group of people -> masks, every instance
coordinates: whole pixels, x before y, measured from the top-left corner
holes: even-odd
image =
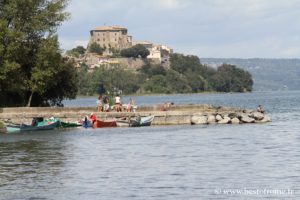
[[[104,96],[102,99],[102,95],[99,95],[98,99],[96,103],[97,103],[98,112],[108,112],[109,110],[109,106],[110,108],[109,104],[109,100],[107,96]]]
[[[133,99],[131,97],[129,100],[128,104],[124,107],[123,103],[122,105],[121,97],[118,95],[116,95],[114,104],[113,109],[114,110],[118,112],[122,112],[124,109],[128,112],[133,112],[134,110],[134,105],[135,103]],[[99,95],[98,99],[96,103],[97,103],[98,112],[109,112],[110,110],[109,100],[107,96],[102,97],[102,95]]]

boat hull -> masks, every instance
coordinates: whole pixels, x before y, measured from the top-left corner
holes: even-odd
[[[51,130],[52,130],[58,127],[60,123],[61,122],[57,121],[49,124],[47,124],[40,126],[34,126],[22,124],[20,125],[7,125],[7,131],[8,133],[19,132],[34,131]]]
[[[115,120],[97,120],[95,123],[94,121],[93,128],[98,128],[113,127],[117,127],[117,124]]]
[[[69,122],[62,122],[61,120],[60,126],[63,128],[70,128],[82,126],[82,124]]]
[[[117,126],[120,127],[136,127],[147,126],[151,126],[152,121],[154,120],[154,116],[149,116],[145,117],[137,117],[136,119],[124,120],[118,120],[117,122]]]

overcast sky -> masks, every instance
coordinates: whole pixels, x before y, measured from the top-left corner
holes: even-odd
[[[59,37],[63,50],[70,49],[79,45],[86,45],[89,38],[89,31],[93,28],[104,25],[118,25],[128,28],[129,34],[133,36],[133,40],[143,40],[150,41],[157,44],[164,44],[173,48],[175,52],[195,55],[202,57],[245,58],[300,58],[300,0],[84,0],[71,0],[67,9],[71,15],[71,19],[63,23],[59,30]]]

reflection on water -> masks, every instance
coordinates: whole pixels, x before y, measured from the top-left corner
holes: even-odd
[[[264,124],[226,125],[194,126],[163,126],[139,128],[81,129],[71,129],[63,131],[5,135],[0,135],[0,199],[69,199],[194,199],[300,199],[300,137],[299,132],[300,128],[298,111],[299,107],[299,96],[292,93],[278,100],[278,95],[268,96],[270,107],[274,108],[272,113],[273,123]],[[292,195],[228,195],[216,192],[220,189],[291,189],[296,192]],[[228,95],[224,95],[224,101],[235,101]],[[284,102],[289,95],[290,103]],[[256,99],[254,95],[248,99]],[[294,105],[288,108],[284,105]]]
[[[1,138],[0,155],[0,189],[8,188],[9,193],[14,193],[21,188],[28,189],[32,189],[32,187],[46,187],[48,182],[52,182],[53,178],[59,174],[64,165],[65,156],[63,146],[61,146],[56,142],[36,139],[34,139],[36,135],[28,135],[4,136]]]

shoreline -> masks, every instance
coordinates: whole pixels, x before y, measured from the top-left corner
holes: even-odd
[[[149,93],[131,94],[121,94],[120,96],[128,97],[133,96],[131,97],[142,96],[160,96],[177,95],[186,95],[203,94],[245,94],[254,92],[255,91],[247,92],[226,92],[208,91],[203,91],[205,92],[189,93],[168,93],[170,94],[162,93]],[[93,97],[97,98],[99,95],[97,94],[93,94],[95,95],[77,95],[75,99],[71,99],[74,100],[78,98],[89,98]],[[257,92],[256,90],[255,92]]]

